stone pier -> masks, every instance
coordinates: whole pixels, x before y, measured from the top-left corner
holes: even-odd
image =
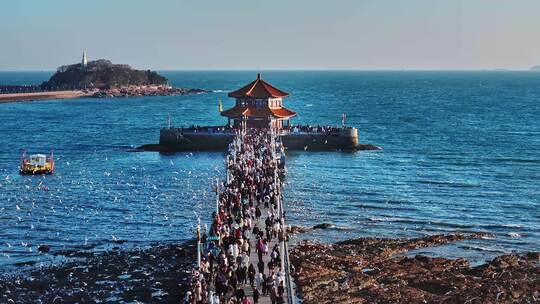
[[[197,236],[199,243],[199,253],[192,281],[193,298],[203,293],[203,302],[212,303],[212,297],[220,297],[221,302],[242,293],[254,304],[253,297],[256,287],[260,293],[257,303],[272,303],[271,294],[273,289],[279,300],[275,303],[294,303],[294,292],[290,271],[282,190],[283,186],[279,172],[282,143],[275,133],[267,130],[259,131],[251,131],[237,131],[229,147],[226,159],[226,181],[217,184],[214,216],[209,231],[201,231],[198,224]],[[264,264],[263,271],[266,278],[272,277],[264,283],[269,288],[263,288],[256,282],[252,287],[250,282],[234,284],[237,268],[252,264],[258,274],[260,261]],[[239,264],[236,256],[242,256],[245,241],[249,243],[249,260],[245,264],[245,256]],[[268,254],[263,254],[261,261],[257,249],[263,239],[267,241]],[[259,219],[253,215],[254,208],[259,208],[261,215]],[[272,259],[272,251],[275,247],[279,257]],[[235,292],[231,285],[236,286],[239,292]],[[230,286],[224,287],[224,280]],[[252,232],[262,231],[256,235]],[[211,268],[209,260],[213,260]],[[273,259],[276,263],[270,263]]]

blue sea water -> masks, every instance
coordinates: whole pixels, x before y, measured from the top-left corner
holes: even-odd
[[[262,77],[292,95],[284,103],[299,114],[292,123],[339,125],[342,113],[347,113],[347,124],[359,128],[361,141],[379,145],[383,150],[357,153],[335,152],[288,152],[285,198],[289,224],[308,226],[324,222],[335,224],[334,229],[316,231],[299,237],[333,241],[363,236],[394,237],[413,237],[438,233],[483,231],[493,233],[495,238],[468,241],[449,247],[445,254],[475,256],[540,250],[540,74],[524,72],[411,72],[309,71],[268,71]],[[255,79],[255,72],[192,71],[188,72],[163,71],[174,86],[210,89],[215,92],[200,95],[114,99],[79,99],[0,104],[0,265],[7,267],[21,261],[50,261],[50,256],[37,253],[39,244],[48,244],[52,251],[112,244],[113,240],[124,240],[128,246],[190,239],[197,215],[207,224],[214,205],[211,182],[224,174],[223,153],[184,153],[170,154],[125,152],[129,148],[158,141],[159,131],[170,114],[175,125],[226,123],[218,114],[218,99],[223,98],[225,109],[233,103],[225,94]],[[21,148],[36,152],[48,152],[52,147],[55,153],[57,168],[56,175],[43,177],[20,176],[17,171]],[[0,84],[34,84],[46,80],[53,72],[0,72]]]

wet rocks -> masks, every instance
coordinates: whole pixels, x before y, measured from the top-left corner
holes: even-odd
[[[182,245],[172,244],[151,246],[150,248],[129,250],[125,251],[117,249],[106,252],[79,252],[72,250],[53,252],[54,255],[60,255],[65,257],[69,260],[63,264],[32,268],[25,272],[0,276],[0,303],[33,303],[120,302],[167,303],[179,303],[182,295],[187,287],[186,282],[195,258],[194,246],[191,242]]]
[[[329,223],[322,223],[320,224],[314,225],[312,229],[329,229],[334,227],[334,225]]]
[[[510,254],[501,256],[484,265],[472,267],[466,259],[456,259],[436,258],[420,255],[413,257],[407,257],[400,255],[412,249],[443,245],[452,242],[476,238],[482,238],[488,235],[478,233],[467,235],[460,234],[444,235],[437,235],[414,239],[393,239],[363,238],[332,244],[321,244],[305,241],[297,245],[291,252],[291,260],[296,270],[295,279],[305,303],[467,303],[540,303],[540,266],[538,262],[539,253],[529,253],[525,255]]]
[[[47,245],[39,245],[38,247],[38,251],[44,253],[48,253],[50,251],[50,247]]]
[[[355,150],[361,151],[363,150],[367,151],[374,150],[382,150],[382,148],[375,145],[369,144],[358,144]]]
[[[535,261],[539,261],[540,263],[540,252],[528,252],[526,255],[528,259]]]
[[[315,225],[313,227],[309,228],[298,226],[294,226],[294,225],[287,228],[289,233],[295,234],[298,233],[305,233],[313,230],[320,229],[328,229],[335,228],[335,225],[328,223],[323,223]]]
[[[117,87],[96,90],[90,97],[97,98],[131,97],[140,96],[174,96],[192,94],[199,94],[209,92],[202,89],[196,89],[176,88],[168,86],[149,86],[145,85],[143,86],[129,86],[117,88]]]
[[[287,232],[293,234],[301,233],[305,233],[311,230],[308,228],[297,226],[292,225],[287,227]]]

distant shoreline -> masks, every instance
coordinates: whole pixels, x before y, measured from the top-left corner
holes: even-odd
[[[211,92],[211,91],[200,89],[194,89],[176,88],[165,86],[150,86],[131,86],[107,89],[77,90],[73,90],[46,92],[18,93],[4,94],[0,94],[0,104],[4,103],[25,102],[43,100],[62,99],[81,98],[85,97],[104,98],[134,97],[141,96],[177,96],[191,94],[198,94]]]
[[[25,102],[41,100],[62,99],[67,99],[76,98],[87,97],[92,95],[92,93],[86,93],[80,90],[70,90],[66,91],[42,92],[24,93],[0,94],[0,104],[4,103]]]

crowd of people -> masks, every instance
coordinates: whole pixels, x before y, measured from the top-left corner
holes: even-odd
[[[227,133],[234,134],[236,129],[231,125],[219,126],[208,126],[190,125],[192,126],[184,127],[185,126],[180,127],[181,134],[186,133],[211,133],[209,134],[216,133]]]
[[[282,252],[279,243],[285,239],[284,220],[280,202],[282,185],[277,173],[278,165],[275,156],[276,144],[269,131],[249,129],[238,132],[230,146],[226,162],[228,178],[219,194],[217,210],[213,213],[213,222],[208,232],[200,236],[203,244],[200,266],[193,269],[190,289],[186,294],[185,303],[194,304],[206,303],[247,304],[259,303],[264,297],[269,297],[271,303],[285,303],[285,275]]]
[[[341,126],[343,127],[339,127],[327,125],[296,125],[294,126],[287,126],[283,127],[283,130],[293,133],[318,133],[331,134],[335,134],[339,133],[340,130],[348,127]]]
[[[339,133],[340,130],[347,127],[343,126],[317,125],[299,125],[288,126],[282,126],[281,131],[293,133],[314,133],[335,134]],[[222,133],[234,133],[236,129],[232,125],[205,127],[196,125],[192,125],[187,127],[181,127],[180,129],[182,133]]]

